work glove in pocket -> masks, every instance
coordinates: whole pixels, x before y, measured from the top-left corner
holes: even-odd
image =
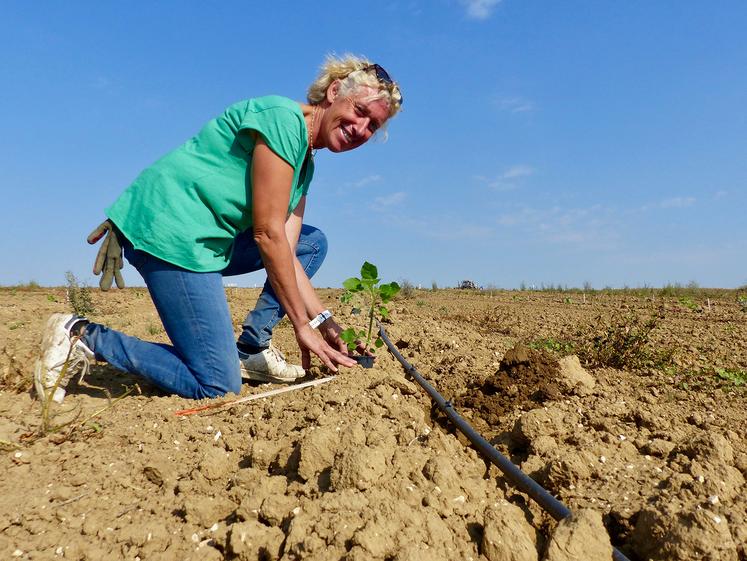
[[[116,281],[116,286],[121,289],[125,287],[120,271],[123,267],[122,248],[115,228],[111,221],[107,219],[91,232],[87,238],[88,244],[94,244],[104,237],[104,240],[97,254],[93,269],[93,273],[96,275],[102,274],[99,284],[101,290],[108,291],[112,285],[112,280]]]

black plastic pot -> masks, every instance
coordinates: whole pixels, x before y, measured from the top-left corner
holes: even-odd
[[[357,362],[358,364],[364,368],[372,368],[374,363],[375,357],[366,355],[361,356],[359,355],[353,355],[349,358],[351,358]]]

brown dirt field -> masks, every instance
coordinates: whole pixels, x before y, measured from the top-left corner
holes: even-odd
[[[82,383],[71,382],[64,406],[54,410],[53,422],[79,419],[61,431],[40,437],[41,404],[33,397],[31,377],[46,316],[67,310],[64,288],[0,288],[0,492],[0,559],[153,560],[324,559],[408,561],[442,559],[532,560],[611,559],[610,541],[632,560],[747,560],[747,393],[739,382],[747,370],[747,313],[738,306],[735,291],[703,291],[687,298],[648,292],[579,293],[478,291],[416,291],[413,298],[395,300],[387,332],[408,359],[480,433],[574,511],[573,518],[556,524],[524,495],[509,487],[496,467],[489,467],[432,409],[425,393],[406,377],[394,357],[380,350],[375,368],[346,370],[332,383],[211,412],[178,418],[173,412],[199,403],[165,395],[140,380],[138,391],[107,407],[109,394],[116,397],[138,380],[99,363]],[[159,321],[145,289],[93,293],[94,320],[142,338],[166,341]],[[618,358],[624,338],[638,333],[634,318],[658,317],[647,347],[634,350],[629,367],[614,368],[600,364],[601,349]],[[258,290],[229,288],[227,293],[237,327],[258,296]],[[281,323],[275,341],[291,357],[299,356],[289,326]],[[343,325],[347,318],[334,290],[321,291]],[[242,396],[273,388],[245,383]],[[95,420],[80,427],[80,420],[103,408]],[[563,358],[577,352],[583,361]],[[311,377],[326,375],[313,367]]]

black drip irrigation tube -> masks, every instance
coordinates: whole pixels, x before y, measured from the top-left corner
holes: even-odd
[[[567,518],[571,515],[571,511],[562,503],[535,481],[529,477],[477,432],[456,412],[451,401],[447,400],[432,386],[425,379],[399,352],[388,337],[381,323],[379,323],[379,334],[393,356],[398,360],[405,370],[406,374],[411,377],[420,385],[460,432],[464,434],[483,456],[500,469],[510,484],[526,494],[557,521]],[[618,548],[613,548],[613,561],[630,561]]]

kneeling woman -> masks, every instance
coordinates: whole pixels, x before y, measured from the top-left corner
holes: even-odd
[[[35,387],[42,400],[56,384],[69,353],[69,366],[52,399],[62,402],[68,379],[95,357],[127,372],[140,375],[170,393],[194,399],[240,392],[242,370],[250,378],[268,381],[292,382],[303,376],[312,352],[333,371],[356,364],[346,355],[346,346],[339,336],[341,329],[321,303],[309,281],[326,255],[326,239],[321,231],[303,223],[307,194],[314,171],[313,152],[319,148],[341,153],[365,144],[402,106],[401,90],[382,67],[359,57],[340,58],[329,57],[308,92],[306,105],[280,96],[258,97],[232,105],[220,116],[208,123],[196,136],[143,171],[107,211],[108,220],[99,231],[107,230],[109,249],[121,243],[126,258],[142,275],[172,345],[144,341],[73,315],[55,314],[49,319],[35,373]],[[222,278],[265,268],[268,279],[255,307],[246,317],[241,334],[236,342]],[[302,356],[302,366],[289,364],[271,341],[273,328],[286,314],[291,321]]]

